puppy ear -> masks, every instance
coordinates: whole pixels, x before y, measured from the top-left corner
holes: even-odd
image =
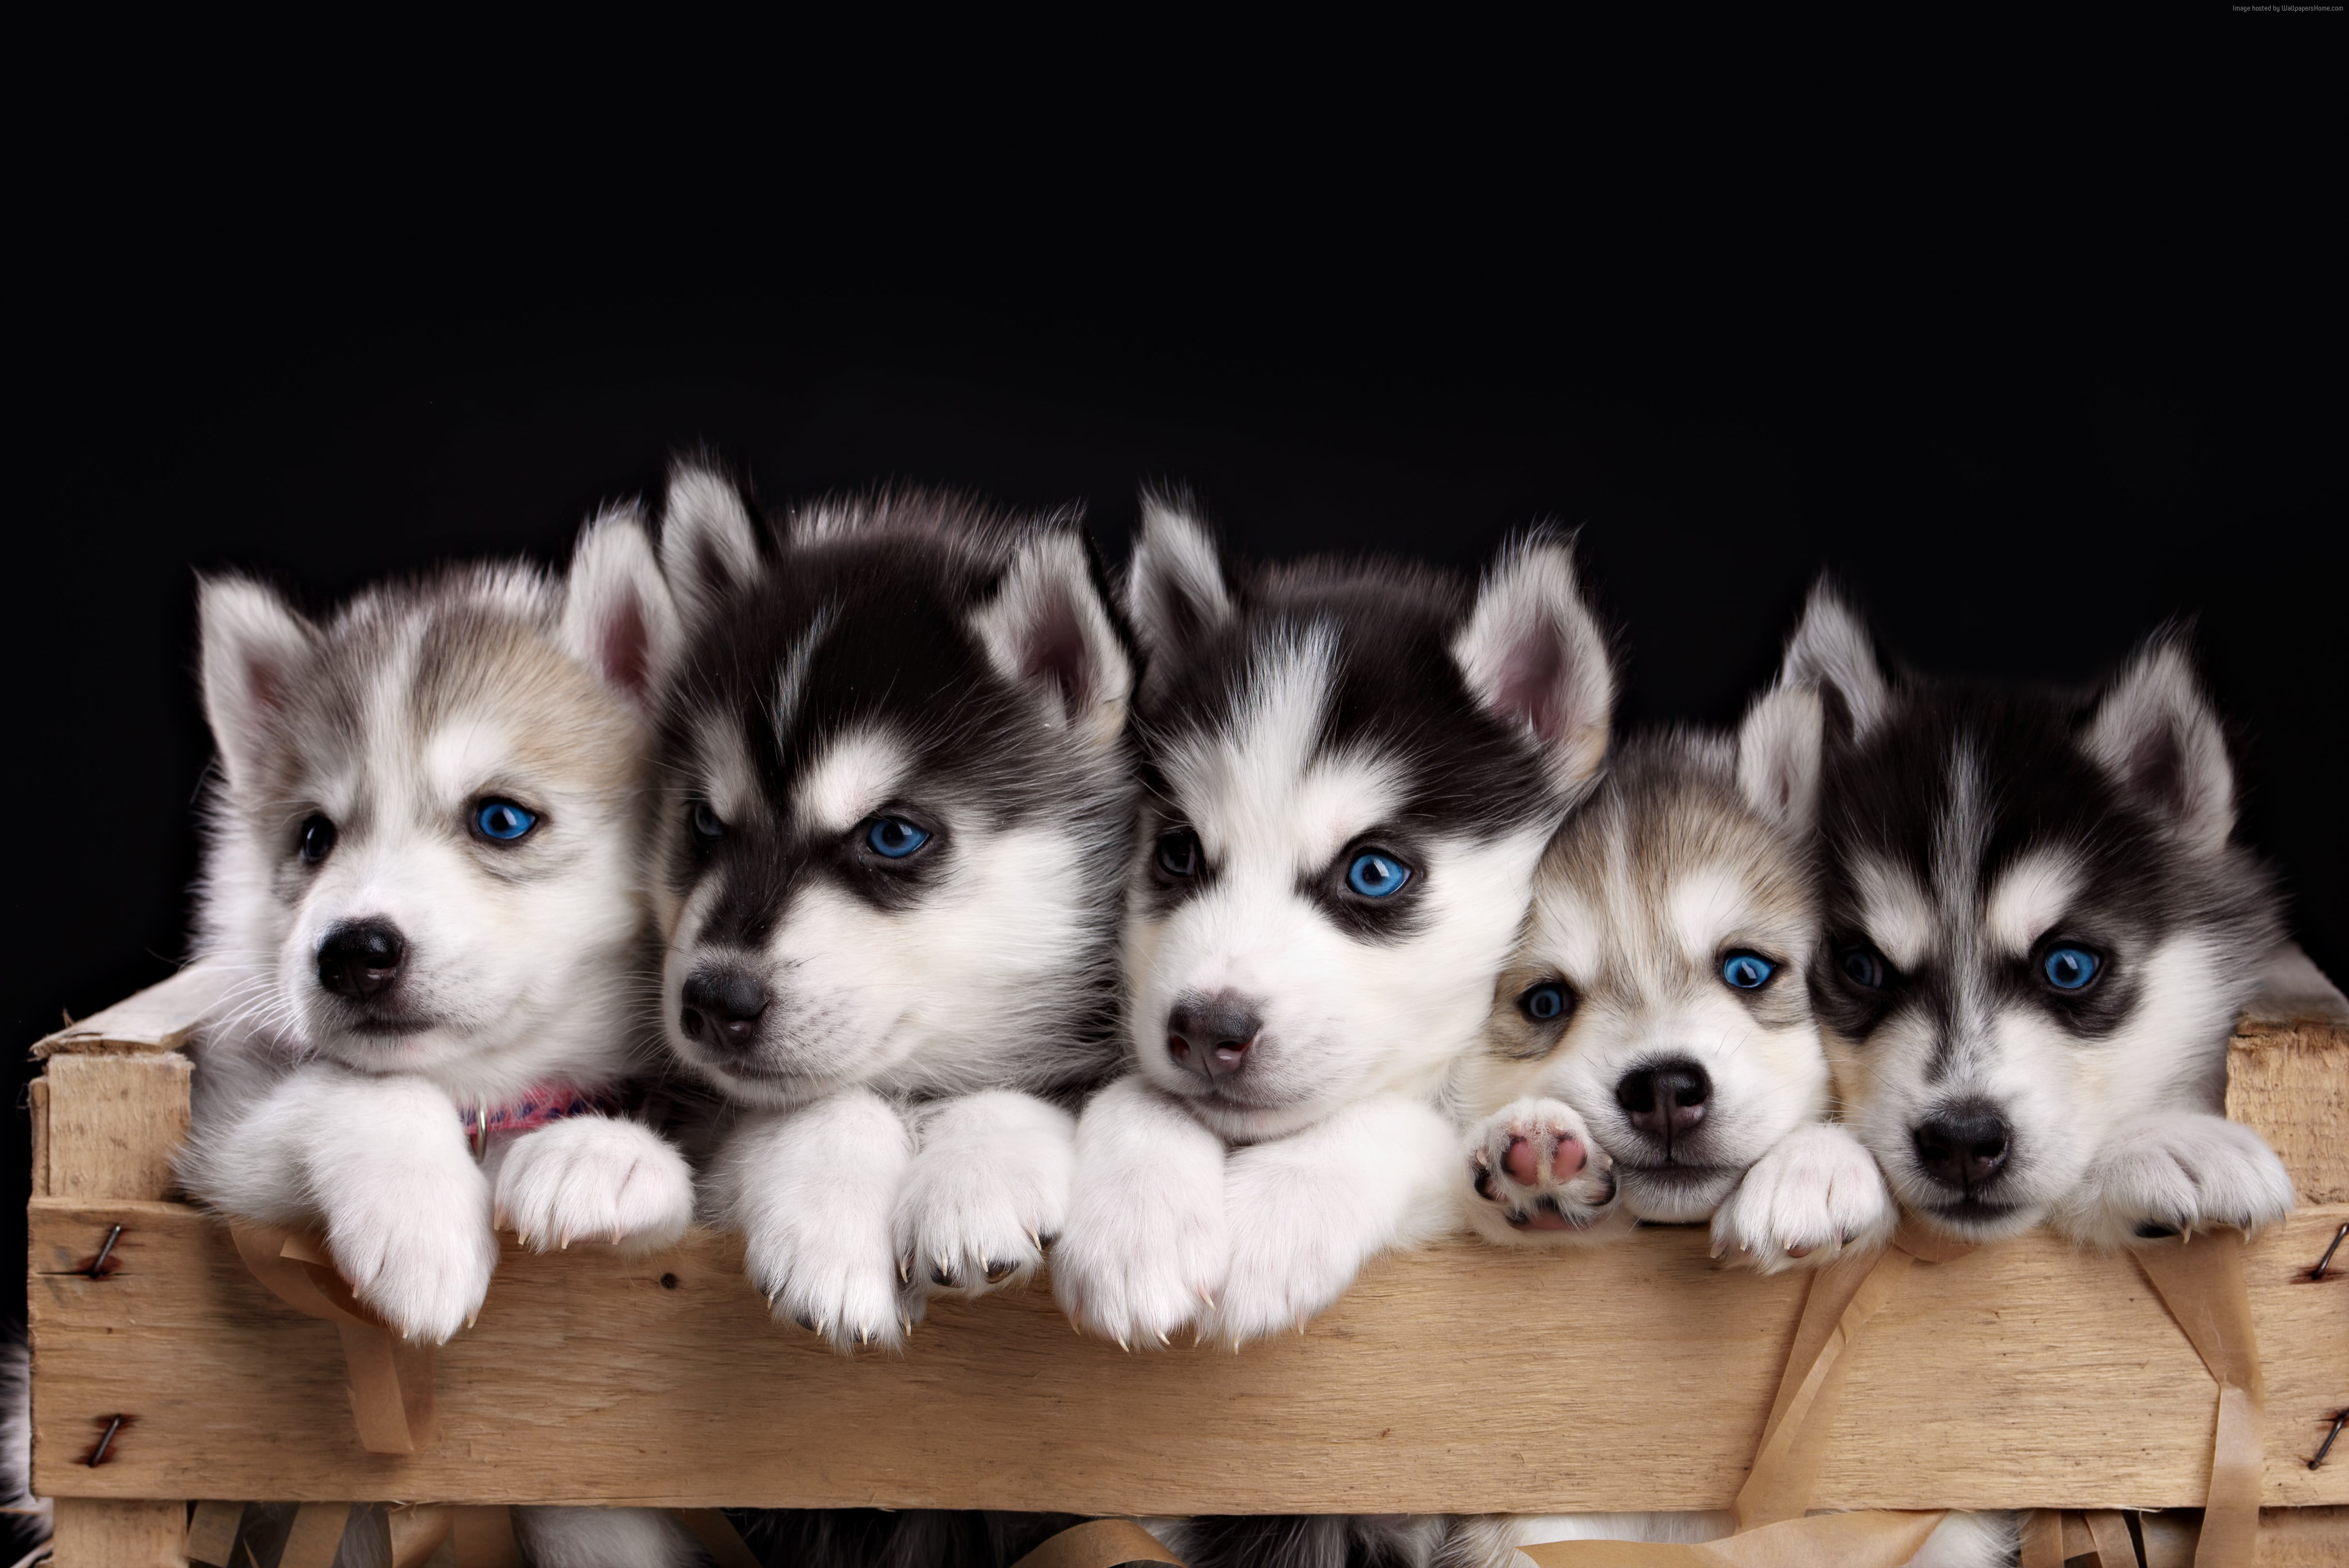
[[[1074,530],[1056,528],[1036,532],[1019,546],[994,597],[971,618],[971,630],[999,671],[1009,680],[1040,695],[1056,722],[1064,722],[1087,744],[1102,745],[1114,739],[1123,726],[1133,683],[1133,665],[1110,617],[1083,544]]]
[[[269,743],[302,670],[316,650],[316,630],[272,589],[248,577],[227,576],[201,579],[199,588],[201,680],[206,713],[233,789],[247,782]]]
[[[1127,574],[1126,604],[1145,659],[1154,663],[1181,659],[1205,638],[1231,619],[1234,609],[1216,544],[1187,494],[1144,491],[1142,496],[1142,528]]]
[[[2199,852],[2214,852],[2225,845],[2235,823],[2235,784],[2222,728],[2208,702],[2181,639],[2163,634],[2149,640],[2100,697],[2082,735],[2082,747],[2130,796],[2170,826],[2181,841]]]
[[[1781,686],[1804,685],[1816,688],[1822,697],[1826,722],[1843,740],[1863,740],[1889,712],[1891,697],[1865,622],[1824,579],[1812,589],[1802,621],[1788,644],[1779,680]]]
[[[561,633],[565,649],[640,711],[649,711],[677,653],[680,638],[678,614],[636,506],[609,509],[582,530],[567,576]]]
[[[1736,770],[1739,787],[1749,805],[1765,818],[1795,834],[1807,834],[1816,823],[1825,738],[1823,700],[1815,686],[1779,686],[1758,698],[1749,709],[1736,737]]]
[[[714,466],[699,459],[679,459],[672,468],[663,504],[659,560],[682,625],[689,630],[703,626],[718,607],[761,574],[757,529],[738,486]]]
[[[1562,788],[1575,791],[1596,774],[1608,743],[1615,680],[1606,639],[1582,599],[1568,545],[1555,538],[1538,537],[1507,551],[1487,576],[1466,624],[1450,649],[1471,691],[1488,710],[1507,722],[1524,726],[1544,753],[1552,776]]]

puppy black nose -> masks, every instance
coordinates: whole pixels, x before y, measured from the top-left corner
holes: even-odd
[[[1264,1024],[1247,997],[1226,990],[1206,998],[1188,997],[1178,1000],[1166,1017],[1167,1048],[1174,1063],[1213,1082],[1239,1073]]]
[[[1688,1059],[1670,1059],[1630,1071],[1618,1082],[1616,1098],[1634,1128],[1669,1148],[1673,1139],[1692,1130],[1705,1116],[1711,1085],[1703,1067]]]
[[[1968,1189],[1987,1182],[2007,1162],[2012,1147],[2011,1129],[1992,1106],[1975,1100],[1950,1106],[1912,1127],[1912,1139],[1920,1168],[1930,1178],[1952,1189]]]
[[[695,971],[682,985],[680,1024],[687,1035],[713,1046],[735,1048],[746,1047],[756,1034],[758,1022],[769,1004],[770,997],[761,982],[738,971]]]
[[[317,969],[320,984],[334,992],[357,999],[373,998],[389,988],[397,979],[405,951],[404,939],[396,928],[385,921],[368,920],[342,924],[328,930],[317,951]]]

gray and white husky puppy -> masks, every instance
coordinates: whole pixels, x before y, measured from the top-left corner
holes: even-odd
[[[1180,504],[1150,500],[1131,571],[1127,604],[1147,659],[1135,716],[1144,793],[1128,878],[1123,949],[1127,1074],[1088,1104],[1078,1134],[1076,1191],[1051,1270],[1056,1295],[1077,1324],[1130,1345],[1157,1345],[1182,1328],[1234,1344],[1299,1326],[1340,1296],[1369,1257],[1453,1228],[1458,1133],[1438,1101],[1452,1060],[1475,1041],[1545,843],[1597,770],[1606,744],[1613,681],[1605,639],[1583,602],[1567,545],[1539,535],[1504,555],[1478,590],[1423,568],[1307,563],[1230,581],[1210,535]]]
[[[2111,1245],[2219,1227],[2253,1229],[2285,1219],[2295,1202],[2290,1177],[2261,1138],[2222,1116],[2228,1035],[2282,935],[2280,895],[2268,871],[2234,837],[2236,785],[2225,736],[2178,637],[2157,634],[2100,690],[2085,694],[1991,689],[1884,674],[1860,618],[1821,588],[1790,645],[1782,681],[1816,690],[1825,706],[1819,806],[1826,947],[1810,980],[1850,1126],[1875,1153],[1901,1204],[1940,1230],[1977,1241],[2012,1235],[2044,1221],[2088,1244]]]
[[[1030,1278],[1067,1211],[1076,1097],[1113,1063],[1114,917],[1133,792],[1125,728],[1133,661],[1074,516],[1009,519],[948,495],[904,493],[816,504],[771,532],[756,526],[736,487],[708,467],[687,465],[670,483],[661,550],[688,644],[664,706],[658,918],[667,943],[660,980],[665,1033],[672,1052],[734,1106],[709,1176],[713,1213],[745,1234],[748,1272],[779,1314],[824,1334],[837,1349],[899,1345],[930,1292],[979,1293]]]
[[[671,601],[639,521],[618,511],[585,528],[564,578],[519,566],[470,567],[367,591],[319,624],[251,578],[217,576],[202,585],[202,687],[221,763],[210,799],[197,956],[229,977],[223,1002],[198,1032],[192,1133],[178,1166],[184,1188],[216,1210],[272,1225],[320,1226],[355,1293],[408,1337],[444,1342],[480,1310],[498,1258],[496,1215],[541,1248],[580,1237],[656,1245],[679,1235],[692,1214],[690,1172],[651,1129],[612,1113],[646,1046],[635,990],[650,945],[646,878],[654,690],[677,639]],[[619,1511],[532,1511],[522,1521],[543,1565],[679,1560],[687,1543],[660,1516]]]

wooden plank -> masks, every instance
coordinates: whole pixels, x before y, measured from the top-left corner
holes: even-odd
[[[1787,1348],[1804,1286],[1713,1265],[1702,1229],[1654,1229],[1608,1250],[1544,1259],[1464,1246],[1382,1261],[1308,1333],[1247,1348],[1130,1355],[1072,1334],[1044,1292],[936,1308],[905,1355],[843,1359],[769,1314],[741,1275],[739,1240],[699,1231],[668,1253],[634,1262],[584,1245],[547,1257],[509,1247],[479,1324],[439,1355],[438,1440],[420,1455],[369,1455],[357,1446],[335,1329],[285,1309],[248,1276],[219,1228],[182,1205],[51,1199],[32,1205],[36,1478],[45,1493],[133,1497],[221,1493],[305,1501],[412,1497],[457,1503],[1008,1507],[1117,1515],[1248,1511],[1506,1511],[1726,1507],[1742,1480]],[[2217,1391],[2134,1264],[2040,1235],[1916,1270],[1854,1349],[1844,1409],[1817,1500],[1821,1507],[2178,1507],[2199,1504],[2208,1480]],[[2278,1506],[2349,1503],[2349,1464],[2306,1469],[2316,1425],[2349,1388],[2349,1276],[2311,1284],[2305,1273],[2349,1207],[2305,1210],[2246,1253],[2269,1384],[2263,1502]],[[135,1414],[105,1466],[80,1466],[100,1417]],[[119,1271],[99,1282],[72,1272],[116,1222]]]
[[[218,1002],[227,988],[224,975],[211,966],[196,964],[84,1020],[72,1023],[36,1043],[31,1053],[38,1060],[59,1054],[151,1054],[178,1050],[184,1044],[199,1019]]]
[[[50,1058],[45,1075],[48,1085],[46,1141],[50,1196],[60,1198],[160,1199],[172,1190],[171,1158],[189,1132],[191,1064],[187,1057],[174,1053],[157,1055],[59,1055]]]
[[[30,1120],[31,1170],[30,1197],[50,1197],[47,1152],[48,1086],[46,1078],[36,1077],[26,1083],[27,1100]]]
[[[2304,1205],[2349,1202],[2349,1002],[2296,946],[2288,946],[2272,959],[2262,972],[2261,986],[2230,1043],[2226,1115],[2261,1133],[2282,1158]]]
[[[60,1497],[56,1501],[53,1568],[189,1568],[183,1546],[187,1513],[183,1503]]]

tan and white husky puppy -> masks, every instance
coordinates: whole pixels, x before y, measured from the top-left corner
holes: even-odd
[[[193,1133],[179,1165],[185,1189],[217,1211],[266,1224],[323,1228],[338,1266],[360,1298],[409,1338],[445,1342],[479,1312],[498,1259],[497,1214],[541,1248],[580,1238],[657,1245],[682,1232],[693,1208],[688,1167],[654,1132],[615,1113],[646,1042],[636,1010],[650,943],[644,850],[651,815],[652,693],[676,641],[676,616],[647,538],[634,514],[619,512],[585,529],[565,578],[520,566],[467,567],[367,591],[321,624],[247,577],[208,579],[201,597],[202,694],[220,754],[201,897],[200,961],[225,971],[227,992],[198,1034]],[[532,1511],[521,1522],[542,1568],[684,1561],[690,1546],[661,1516],[627,1511]]]
[[[1816,697],[1791,690],[1763,698],[1734,737],[1681,732],[1631,741],[1621,749],[1592,799],[1565,825],[1546,852],[1521,943],[1498,981],[1484,1052],[1464,1058],[1456,1083],[1464,1107],[1485,1116],[1470,1135],[1471,1222],[1489,1239],[1516,1244],[1608,1239],[1631,1220],[1713,1223],[1715,1253],[1768,1271],[1887,1240],[1897,1217],[1874,1161],[1850,1132],[1828,1120],[1830,1074],[1806,985],[1816,940],[1816,911],[1805,852],[1816,784]]]

